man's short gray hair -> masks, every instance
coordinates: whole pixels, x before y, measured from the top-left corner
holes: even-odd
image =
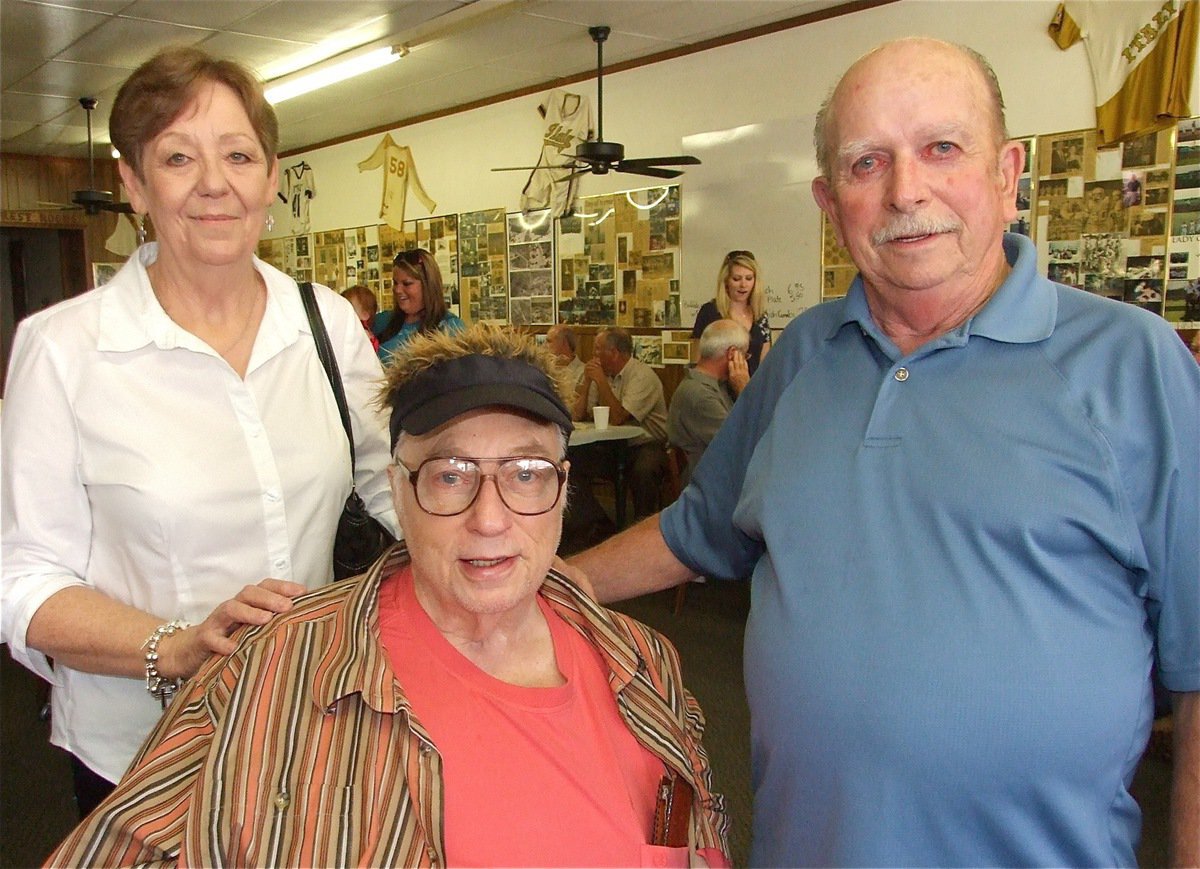
[[[749,334],[746,328],[736,321],[729,319],[720,319],[709,324],[703,331],[699,340],[699,356],[701,360],[714,358],[722,355],[731,347],[747,352],[749,345]]]
[[[997,148],[1009,139],[1006,122],[1004,102],[998,78],[992,66],[983,55],[968,46],[956,43],[942,42],[946,46],[956,49],[968,58],[982,76],[988,92]],[[832,180],[834,144],[829,141],[834,114],[833,109],[838,87],[845,76],[845,72],[828,94],[818,110],[814,126],[813,141],[820,174]],[[873,54],[903,40],[894,40],[885,43],[868,52],[852,65],[850,69]],[[937,43],[941,40],[929,40]]]
[[[624,356],[633,356],[633,344],[631,335],[628,331],[620,327],[610,327],[600,330],[597,334],[597,339],[603,338],[604,346]]]

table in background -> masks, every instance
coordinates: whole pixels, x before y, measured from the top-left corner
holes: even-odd
[[[633,425],[610,426],[605,429],[597,429],[592,422],[577,422],[569,440],[568,458],[572,450],[585,449],[597,451],[606,458],[611,468],[611,475],[614,485],[615,509],[615,521],[618,529],[624,528],[626,523],[626,494],[625,465],[630,443],[646,433],[642,427]]]

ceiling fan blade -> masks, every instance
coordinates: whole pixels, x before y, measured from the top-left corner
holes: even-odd
[[[507,167],[492,168],[491,171],[497,172],[500,171],[532,171],[538,169],[575,170],[580,167],[576,164],[550,164],[550,165]]]
[[[46,208],[44,209],[50,209],[63,211],[70,210],[78,210],[79,206],[65,203],[42,201],[38,201],[37,204]]]
[[[136,213],[133,207],[130,203],[122,201],[117,201],[108,205],[102,206],[103,209],[112,212],[132,215]]]
[[[662,178],[675,178],[685,173],[679,170],[666,169],[644,166],[636,166],[630,167],[622,163],[612,168],[617,172]]]
[[[669,157],[635,158],[622,160],[621,165],[629,167],[664,166],[687,165],[700,165],[701,161],[696,157],[688,155],[678,155]]]

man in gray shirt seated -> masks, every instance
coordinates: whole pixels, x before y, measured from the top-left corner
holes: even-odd
[[[746,353],[749,345],[749,334],[741,324],[729,319],[720,319],[711,323],[704,329],[699,342],[699,360],[694,368],[687,371],[684,379],[673,394],[669,409],[667,429],[669,443],[687,452],[687,465],[681,478],[685,484],[704,451],[729,413],[737,396],[749,381]]]

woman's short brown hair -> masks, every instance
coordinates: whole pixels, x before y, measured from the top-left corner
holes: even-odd
[[[111,139],[124,161],[142,178],[141,159],[144,147],[176,119],[205,83],[218,83],[227,86],[238,96],[263,149],[269,166],[277,154],[279,138],[277,118],[271,105],[266,101],[261,84],[255,75],[236,61],[215,58],[198,48],[190,46],[178,46],[165,49],[137,68],[120,88],[110,114],[109,125]]]

